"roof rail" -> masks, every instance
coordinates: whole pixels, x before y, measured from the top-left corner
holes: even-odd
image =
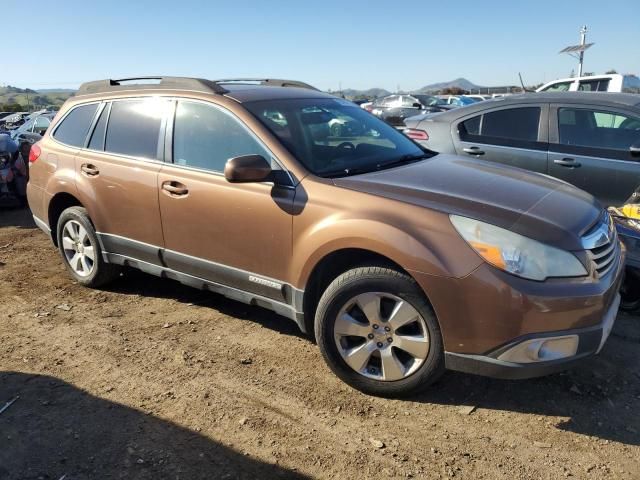
[[[161,88],[186,89],[209,93],[224,94],[229,92],[216,82],[204,79],[184,77],[178,77],[158,76],[156,77],[137,77],[118,79],[109,79],[87,82],[81,85],[76,95],[84,95],[88,94],[126,90],[148,89]],[[158,81],[154,83],[143,83],[146,81]]]
[[[215,80],[214,82],[218,84],[225,84],[238,83],[253,84],[255,83],[260,85],[280,87],[290,87],[303,88],[318,91],[320,90],[302,81],[283,79],[275,79],[253,78],[240,78],[238,79],[227,79]]]

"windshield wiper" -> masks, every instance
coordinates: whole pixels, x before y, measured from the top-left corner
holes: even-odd
[[[397,166],[403,165],[427,158],[431,158],[433,155],[429,153],[423,153],[415,155],[409,154],[400,157],[391,161],[382,163],[376,165],[376,170],[380,170]]]
[[[349,168],[345,168],[338,170],[334,170],[325,172],[321,172],[321,176],[328,178],[336,178],[360,174],[368,173],[411,163],[423,159],[430,158],[434,155],[430,153],[423,153],[415,155],[410,154],[404,155],[396,159],[386,162],[371,165],[362,167]]]

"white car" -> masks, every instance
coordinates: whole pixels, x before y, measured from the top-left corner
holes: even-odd
[[[613,92],[636,93],[640,93],[640,79],[635,75],[609,74],[597,75],[559,79],[545,84],[536,90],[537,92],[568,91]]]
[[[489,95],[473,94],[466,95],[466,96],[473,99],[474,99],[478,101],[482,101],[487,100],[493,98]]]

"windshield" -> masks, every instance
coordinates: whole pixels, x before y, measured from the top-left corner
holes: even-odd
[[[339,99],[298,99],[261,101],[245,103],[245,107],[263,123],[308,170],[319,176],[328,177],[346,176],[378,170],[429,157],[435,154],[424,150],[397,130],[350,102]]]
[[[429,106],[441,105],[446,103],[445,101],[439,98],[433,96],[427,95],[413,95],[414,97],[420,101],[422,105]]]

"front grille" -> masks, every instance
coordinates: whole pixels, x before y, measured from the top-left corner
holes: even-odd
[[[620,250],[616,234],[614,238],[608,243],[598,247],[589,250],[592,263],[596,272],[597,272],[600,277],[604,275],[614,266],[619,255]]]
[[[589,231],[583,238],[586,239],[595,235],[598,239],[597,246],[587,249],[594,270],[600,278],[610,271],[609,270],[615,266],[620,254],[620,247],[616,230],[613,224],[611,217],[605,212],[602,221]]]

